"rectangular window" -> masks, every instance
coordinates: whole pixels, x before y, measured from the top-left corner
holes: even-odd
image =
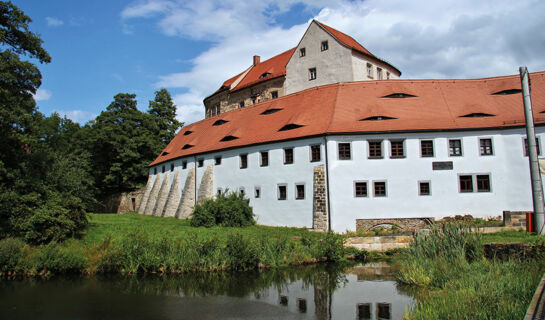
[[[388,79],[390,79],[390,74],[388,71],[386,74],[386,79],[390,80]]]
[[[377,80],[382,80],[382,70],[381,68],[377,68]]]
[[[493,139],[487,138],[483,138],[481,139],[480,140],[480,155],[493,155],[492,140]]]
[[[304,199],[305,197],[305,188],[304,184],[297,184],[296,187],[296,199],[299,200]]]
[[[472,175],[460,175],[459,178],[460,188],[460,192],[473,192],[473,180]]]
[[[367,197],[368,195],[367,182],[356,182],[354,183],[355,193],[355,197]]]
[[[309,71],[309,80],[315,80],[317,77],[317,73],[316,68],[310,68]]]
[[[524,155],[527,156],[528,156],[528,143],[526,137],[524,140]],[[537,154],[540,155],[541,155],[540,144],[539,138],[537,136],[536,139]]]
[[[306,56],[306,48],[300,48],[299,53],[300,51],[300,57],[302,57]]]
[[[462,156],[462,151],[461,140],[459,139],[450,139],[449,142],[449,156]]]
[[[260,187],[257,187],[257,185],[254,189],[254,197],[256,198],[260,198]]]
[[[202,159],[198,159],[198,167],[203,167],[204,163],[204,159],[200,158]]]
[[[374,197],[386,197],[386,182],[384,181],[375,181],[374,184]]]
[[[166,172],[165,171],[165,165],[163,165],[162,168],[162,173]]]
[[[172,163],[170,169],[171,172],[174,171],[174,166],[175,168],[174,163]]]
[[[287,186],[285,185],[278,185],[278,200],[286,200],[287,198]]]
[[[244,187],[240,187],[239,190],[239,192],[240,196],[244,197],[245,195],[245,189]]]
[[[215,159],[215,165],[221,165],[222,159],[222,157],[220,156],[216,156]]]
[[[272,91],[271,94],[272,99],[274,99],[278,98],[278,91]]]
[[[358,303],[357,306],[357,319],[363,319],[361,320],[367,319],[371,319],[371,304],[369,303]]]
[[[430,186],[430,182],[426,181],[421,181],[418,183],[419,189],[419,195],[422,196],[427,196],[431,194]]]
[[[247,168],[248,164],[247,158],[247,154],[241,154],[240,157],[240,168],[243,169]]]
[[[241,108],[245,107],[245,103],[246,102],[242,101],[239,103],[239,107]]]
[[[294,161],[293,148],[286,148],[288,149],[284,149],[284,164],[292,164]]]
[[[391,158],[402,158],[405,156],[404,153],[404,141],[402,140],[390,140],[391,150]]]
[[[268,151],[264,151],[260,152],[260,154],[261,159],[260,160],[260,165],[261,167],[265,167],[269,165]]]
[[[321,160],[321,149],[320,145],[312,145],[311,148],[311,162],[316,162]]]
[[[157,167],[155,167],[154,170],[154,174],[157,174]]]
[[[219,115],[221,112],[220,104],[217,104],[216,107],[216,115]]]
[[[338,159],[341,160],[350,160],[351,158],[351,156],[350,143],[338,143]]]
[[[321,51],[329,50],[328,49],[328,41],[322,41],[321,44]]]
[[[367,76],[372,79],[373,78],[372,65],[373,64],[367,63]]]
[[[424,157],[433,157],[434,155],[433,140],[422,140],[420,141],[421,147],[421,156]]]
[[[476,176],[477,188],[477,192],[490,192],[490,180],[489,175],[485,174],[487,175],[478,175]]]
[[[368,141],[369,151],[369,158],[376,159],[382,158],[382,141]]]
[[[377,303],[377,319],[391,319],[391,304],[389,303]]]
[[[185,160],[183,161],[182,162],[182,169],[186,169],[187,167],[187,161]]]

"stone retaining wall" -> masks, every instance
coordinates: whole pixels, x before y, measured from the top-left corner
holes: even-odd
[[[392,218],[388,219],[356,219],[356,231],[368,231],[374,228],[378,228],[391,229],[395,225],[403,231],[410,231],[418,229],[429,226],[434,222],[434,218]]]
[[[413,237],[411,236],[376,236],[374,237],[352,237],[345,240],[344,245],[346,247],[352,247],[356,248],[360,250],[373,251],[385,251],[393,249],[408,248],[409,244]]]

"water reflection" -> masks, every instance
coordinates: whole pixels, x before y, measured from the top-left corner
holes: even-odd
[[[400,319],[407,307],[413,304],[414,300],[410,295],[398,291],[396,283],[391,276],[389,266],[383,263],[361,266],[320,265],[240,273],[212,273],[184,274],[175,276],[105,277],[73,278],[54,279],[45,281],[40,280],[0,281],[0,319],[256,319]]]

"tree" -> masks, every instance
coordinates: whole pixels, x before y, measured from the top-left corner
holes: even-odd
[[[114,101],[96,118],[96,122],[92,127],[92,150],[96,181],[103,195],[115,192],[133,190],[144,185],[147,175],[147,165],[151,162],[155,141],[153,136],[148,128],[150,119],[143,113],[138,110],[134,94],[121,93],[114,96]]]
[[[39,243],[62,240],[83,230],[87,224],[82,198],[82,194],[87,194],[85,187],[89,177],[82,159],[71,156],[66,145],[59,151],[54,149],[61,144],[63,134],[60,125],[63,121],[58,116],[46,119],[37,110],[33,97],[41,83],[41,75],[37,67],[30,62],[21,60],[23,56],[35,59],[42,63],[48,63],[51,59],[38,35],[30,31],[28,25],[32,20],[10,2],[0,1],[0,138],[2,142],[0,146],[0,236],[19,236],[32,243]],[[59,138],[57,142],[53,142],[55,136]],[[67,128],[71,126],[65,122]]]
[[[165,89],[163,88],[155,92],[155,99],[149,102],[148,114],[151,116],[153,128],[150,128],[157,140],[156,141],[155,155],[156,157],[175,136],[177,131],[183,124],[176,119],[176,106],[173,102],[170,93]]]

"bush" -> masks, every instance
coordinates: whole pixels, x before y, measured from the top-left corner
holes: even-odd
[[[204,226],[205,227],[219,226],[228,227],[242,227],[256,224],[252,208],[249,205],[249,199],[245,199],[243,195],[236,193],[227,194],[225,192],[217,195],[216,199],[205,200],[202,204],[196,206],[189,224],[194,227]]]
[[[18,265],[19,261],[22,256],[22,251],[24,244],[21,240],[10,238],[0,241],[0,274],[7,273],[5,272],[15,271]]]
[[[232,270],[247,270],[256,269],[259,261],[257,248],[253,245],[249,239],[242,236],[241,234],[235,233],[230,236],[227,240],[226,247],[226,251],[230,259],[230,265]]]

